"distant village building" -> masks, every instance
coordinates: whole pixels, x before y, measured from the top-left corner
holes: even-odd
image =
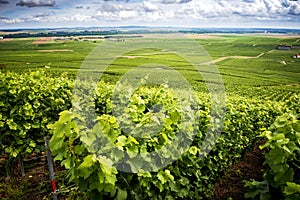
[[[300,54],[297,54],[292,57],[294,58],[300,58]]]
[[[4,37],[0,36],[0,40],[3,40],[3,38]]]
[[[291,50],[292,48],[292,46],[290,45],[278,45],[277,48],[279,50]]]

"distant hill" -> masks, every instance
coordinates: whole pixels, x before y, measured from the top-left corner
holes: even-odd
[[[159,33],[171,33],[175,32],[184,33],[209,34],[217,33],[222,34],[268,34],[266,33],[275,34],[300,34],[300,29],[276,28],[193,28],[171,27],[158,27],[136,26],[123,26],[119,27],[85,27],[63,28],[57,28],[25,29],[8,29],[0,30],[0,36],[3,36],[5,38],[15,38],[38,37],[58,37],[71,36],[106,35],[129,34],[136,34]]]

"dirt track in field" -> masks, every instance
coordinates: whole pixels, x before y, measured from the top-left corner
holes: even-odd
[[[128,58],[129,59],[140,58],[142,56],[120,56],[120,58]]]
[[[256,56],[229,56],[221,57],[217,59],[213,60],[203,63],[204,65],[208,65],[216,63],[224,60],[229,58],[242,59],[252,59],[259,58],[265,54],[266,53],[262,53]]]
[[[73,52],[73,50],[65,49],[55,49],[51,50],[36,50],[39,52]]]
[[[205,65],[209,65],[214,64],[218,62],[222,61],[229,58],[242,59],[255,59],[259,58],[265,54],[264,52],[256,56],[227,56],[218,58],[214,60],[209,61],[201,64]],[[274,52],[274,49],[271,50],[266,52],[266,53],[270,53]]]

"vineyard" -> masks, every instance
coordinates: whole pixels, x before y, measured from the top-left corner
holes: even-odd
[[[1,176],[0,199],[52,199],[48,170],[39,173],[42,177],[33,181],[24,177],[32,174],[32,169],[45,168],[45,135],[51,139],[49,144],[55,165],[58,199],[218,199],[215,195],[215,186],[221,178],[228,176],[230,167],[242,160],[245,152],[249,151],[260,141],[259,149],[263,152],[264,163],[261,180],[244,180],[244,199],[300,199],[300,152],[299,61],[294,61],[289,57],[284,59],[290,64],[289,68],[281,66],[279,54],[276,50],[256,59],[243,60],[230,58],[223,60],[216,64],[222,76],[227,93],[225,107],[214,111],[211,99],[204,82],[194,75],[190,68],[180,68],[181,57],[151,49],[146,49],[129,53],[124,57],[116,59],[91,94],[84,87],[89,84],[88,80],[82,81],[79,86],[74,82],[75,73],[87,52],[94,47],[94,43],[79,43],[79,49],[76,42],[66,42],[63,47],[73,50],[64,52],[46,52],[43,59],[34,55],[37,50],[45,50],[52,45],[57,49],[62,48],[62,44],[54,43],[37,45],[25,40],[8,42],[7,46],[0,44],[0,51],[6,52],[8,56],[0,59],[4,64],[0,72],[0,159]],[[192,100],[185,96],[183,91],[178,91],[172,88],[166,83],[152,87],[143,84],[134,90],[128,84],[116,89],[119,78],[131,68],[142,64],[150,59],[174,67],[190,81],[196,94]],[[274,48],[271,44],[280,39],[234,36],[197,40],[206,49],[213,59],[233,54],[243,56],[256,56],[261,52],[269,52]],[[19,42],[24,49],[14,55],[20,63],[13,63],[10,52]],[[123,91],[134,91],[129,96],[117,95]],[[31,60],[18,59],[25,55],[32,55]],[[239,199],[231,194],[225,198]],[[26,159],[35,161],[26,165]],[[229,44],[232,51],[225,51]],[[74,99],[83,101],[79,105]],[[254,39],[256,48],[252,48]],[[39,156],[43,162],[39,165]],[[33,190],[35,196],[29,196]],[[218,44],[218,51],[213,51]],[[147,82],[146,78],[138,81]],[[34,184],[35,190],[29,187]],[[26,52],[28,46],[33,47]]]

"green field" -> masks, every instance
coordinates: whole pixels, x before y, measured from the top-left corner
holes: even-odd
[[[62,70],[65,71],[72,71],[79,68],[81,64],[85,57],[92,48],[96,46],[91,42],[50,42],[47,44],[33,44],[34,39],[19,40],[15,39],[15,40],[7,42],[0,42],[1,54],[1,67],[6,69],[13,70],[21,70],[30,69],[45,68],[46,65],[58,71]],[[59,52],[38,52],[41,50],[58,50],[60,49],[69,50],[71,51]]]
[[[263,92],[280,94],[285,91],[298,93],[300,90],[299,86],[300,82],[300,59],[291,58],[296,54],[300,52],[300,45],[299,38],[285,38],[267,37],[254,35],[250,36],[242,35],[217,35],[211,38],[207,38],[195,39],[205,50],[212,60],[219,60],[215,64],[221,74],[227,93],[236,94],[244,96],[253,96],[259,93],[258,97],[265,97],[270,95]],[[54,73],[68,72],[71,76],[75,75],[85,58],[101,41],[97,41],[96,45],[93,41],[56,41],[52,40],[45,44],[34,44],[35,39],[15,40],[0,43],[0,67],[9,70],[20,70],[44,68]],[[204,91],[205,85],[202,79],[193,67],[185,63],[183,59],[173,53],[169,53],[156,49],[145,49],[129,52],[123,58],[117,58],[109,68],[104,73],[103,79],[110,82],[116,82],[126,72],[134,67],[147,63],[157,63],[172,67],[180,73],[191,83],[195,90]],[[295,46],[292,50],[276,50],[277,44],[286,44]]]

